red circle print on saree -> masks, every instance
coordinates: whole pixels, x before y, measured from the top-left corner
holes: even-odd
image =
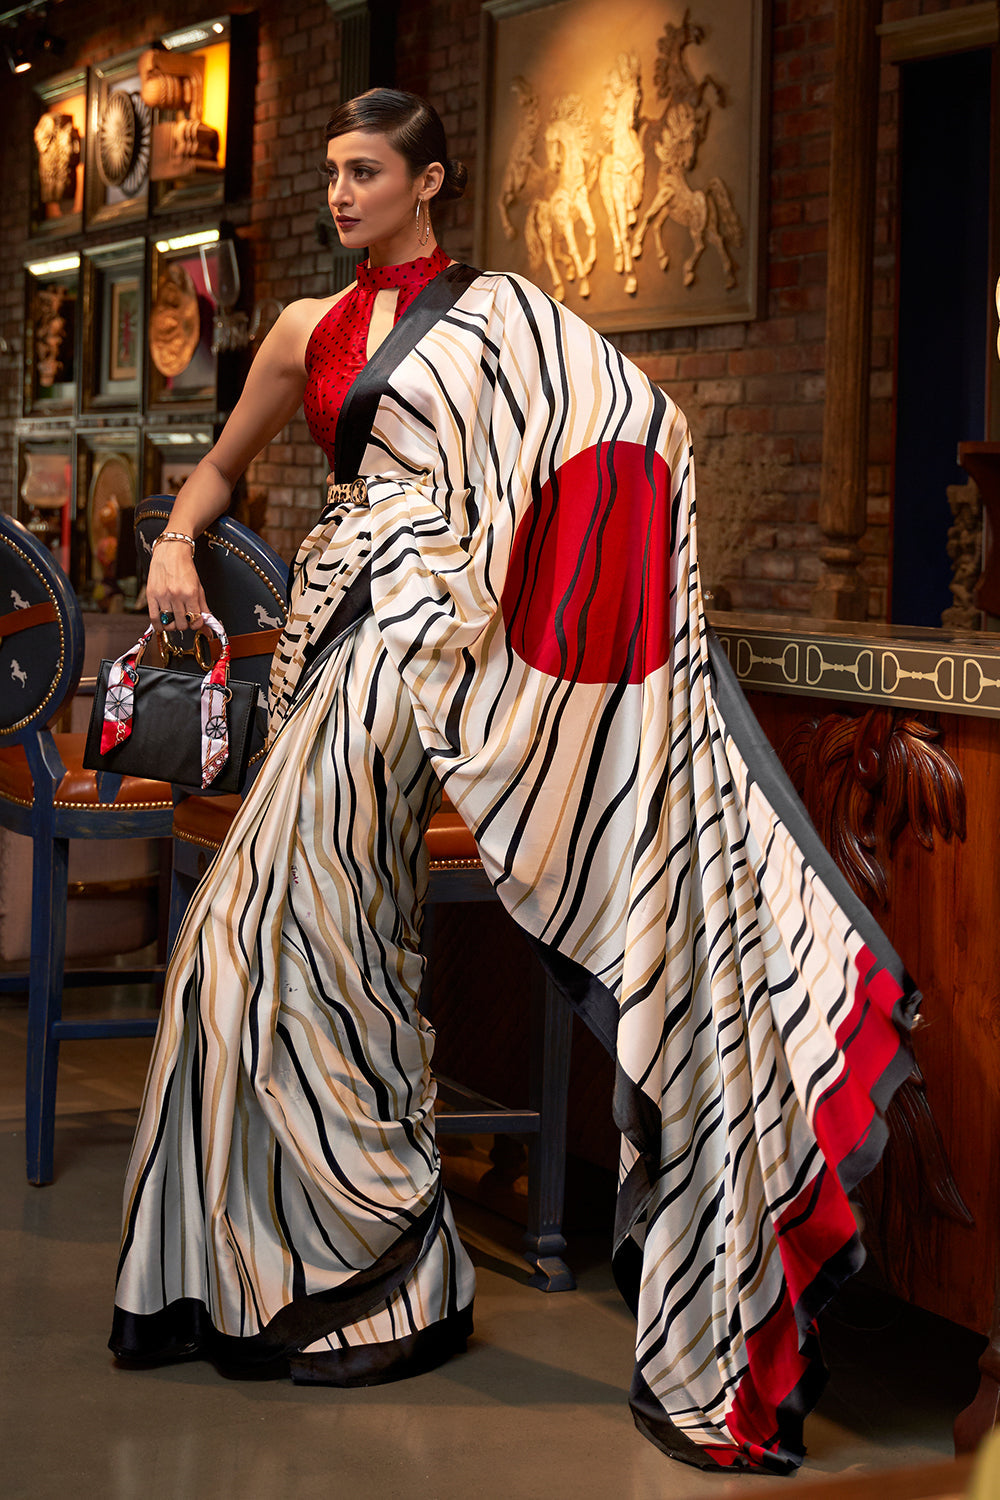
[[[670,648],[670,586],[671,560],[669,470],[662,457],[639,444],[619,442],[592,447],[568,459],[547,482],[517,528],[500,604],[512,649],[525,663],[553,677],[593,683],[639,682],[667,661]]]

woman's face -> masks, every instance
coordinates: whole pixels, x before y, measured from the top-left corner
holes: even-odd
[[[331,139],[327,145],[326,169],[329,175],[328,201],[343,246],[353,249],[367,248],[373,265],[404,263],[427,251],[419,243],[416,221],[417,198],[427,189],[428,169],[412,178],[407,160],[390,145],[384,134],[355,131]]]

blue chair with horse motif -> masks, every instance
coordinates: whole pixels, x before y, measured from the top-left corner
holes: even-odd
[[[31,955],[28,974],[0,975],[0,992],[29,991],[26,1096],[27,1176],[33,1184],[49,1183],[53,1176],[55,1108],[59,1047],[67,1039],[148,1035],[156,1028],[149,1018],[63,1019],[63,988],[120,980],[122,972],[96,969],[65,971],[69,839],[162,838],[171,835],[174,802],[168,784],[134,777],[121,778],[113,801],[100,801],[94,772],[82,769],[84,734],[52,733],[47,726],[78,689],[83,662],[84,634],[80,605],[68,580],[50,553],[16,520],[0,515],[0,789],[0,825],[32,839]],[[141,971],[129,976],[151,978],[154,971]]]

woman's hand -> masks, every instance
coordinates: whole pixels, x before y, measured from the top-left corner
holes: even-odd
[[[147,601],[151,623],[157,631],[196,629],[202,624],[202,618],[209,610],[199,577],[194,565],[191,548],[186,541],[164,540],[154,545],[147,582]]]

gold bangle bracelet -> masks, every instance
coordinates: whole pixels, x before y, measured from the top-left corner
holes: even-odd
[[[152,550],[163,541],[174,541],[183,542],[190,546],[193,558],[195,551],[195,542],[194,538],[184,533],[168,531],[163,531],[152,541]]]

